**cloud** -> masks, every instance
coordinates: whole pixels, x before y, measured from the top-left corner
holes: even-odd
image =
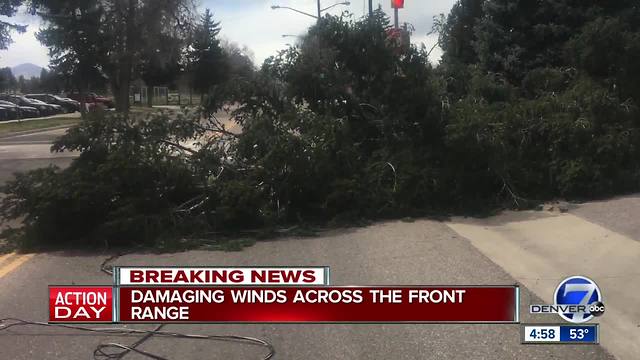
[[[240,44],[246,45],[254,51],[256,64],[261,64],[265,58],[275,54],[296,40],[290,37],[282,37],[282,35],[302,35],[316,21],[312,18],[286,9],[271,10],[271,5],[288,6],[313,14],[317,13],[317,2],[313,0],[258,0],[254,1],[222,0],[208,0],[203,2],[202,7],[208,7],[212,9],[217,21],[221,21],[222,30],[221,34],[225,37]],[[432,0],[428,2],[421,0],[407,0],[405,9],[400,10],[400,23],[408,22],[416,28],[412,39],[413,43],[419,45],[423,43],[430,49],[438,39],[435,35],[427,36],[433,26],[433,17],[441,13],[448,13],[456,0]],[[336,15],[346,9],[358,17],[365,15],[368,11],[368,0],[352,0],[350,6],[337,6],[328,12]],[[382,6],[386,13],[392,16],[391,0],[374,0],[374,7]],[[441,51],[437,49],[432,52],[431,61],[436,62],[440,59]],[[340,0],[322,0],[322,7],[328,7]]]
[[[0,20],[18,24],[27,25],[27,32],[22,34],[12,32],[12,38],[14,42],[10,45],[8,49],[0,51],[0,67],[12,67],[20,64],[29,62],[43,67],[47,66],[49,62],[48,51],[36,40],[35,35],[40,26],[40,19],[30,14],[26,6],[22,6],[18,11],[14,17],[9,18],[2,16]]]
[[[289,6],[313,14],[317,12],[317,0],[201,0],[201,11],[207,6],[214,12],[215,21],[220,21],[222,26],[221,35],[229,40],[249,47],[255,55],[256,64],[261,64],[265,58],[275,54],[296,40],[290,37],[282,37],[282,35],[302,35],[315,21],[314,19],[285,9],[272,10],[271,5]],[[432,20],[435,15],[448,12],[456,0],[406,0],[404,9],[400,9],[400,21],[412,24],[416,28],[411,41],[415,44],[423,43],[430,49],[438,38],[433,35],[427,36],[432,26]],[[13,66],[27,61],[45,67],[48,63],[47,49],[36,40],[34,35],[39,27],[39,19],[23,12],[15,18],[30,25],[27,33],[14,36],[14,42],[7,51],[0,51],[0,66]],[[339,15],[342,10],[348,10],[357,17],[365,15],[368,10],[367,0],[352,0],[350,6],[337,6],[328,12]],[[390,0],[374,0],[374,8],[380,6],[391,16]],[[432,54],[431,60],[436,63],[439,59],[441,52],[437,49]],[[322,6],[327,7],[341,0],[322,0]]]
[[[35,35],[39,28],[39,25],[31,24],[28,28],[26,33],[20,34],[13,33],[12,37],[14,41],[7,50],[0,51],[0,67],[12,67],[24,63],[32,63],[43,67],[47,67],[49,62],[48,50],[40,44]]]

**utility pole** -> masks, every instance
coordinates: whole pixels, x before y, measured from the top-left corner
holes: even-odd
[[[318,22],[321,20],[322,12],[321,4],[321,0],[317,0],[317,10],[318,16],[317,14]]]
[[[399,10],[398,8],[394,8],[394,25],[395,29],[399,29]]]
[[[369,15],[370,17],[373,16],[373,0],[369,0],[368,2],[369,6]]]

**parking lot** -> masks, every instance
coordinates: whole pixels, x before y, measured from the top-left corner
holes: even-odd
[[[87,110],[91,110],[99,108],[104,109],[112,109],[115,105],[111,98],[90,93],[83,97],[77,94],[72,94],[65,97],[49,94],[0,94],[0,121],[4,122],[9,121],[31,119],[39,119],[51,117],[58,115],[64,115],[77,113],[81,110],[81,106],[86,106]],[[80,101],[84,97],[84,105]]]

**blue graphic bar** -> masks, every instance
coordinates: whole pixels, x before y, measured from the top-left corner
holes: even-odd
[[[572,325],[560,324],[523,324],[521,328],[522,343],[527,344],[599,344],[599,324]]]
[[[571,325],[562,325],[560,328],[560,342],[579,343],[598,343],[599,336],[598,331],[599,330],[597,325],[581,325],[577,326]]]

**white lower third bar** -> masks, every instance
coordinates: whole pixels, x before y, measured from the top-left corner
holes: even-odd
[[[524,343],[547,343],[560,342],[560,326],[524,326]]]

